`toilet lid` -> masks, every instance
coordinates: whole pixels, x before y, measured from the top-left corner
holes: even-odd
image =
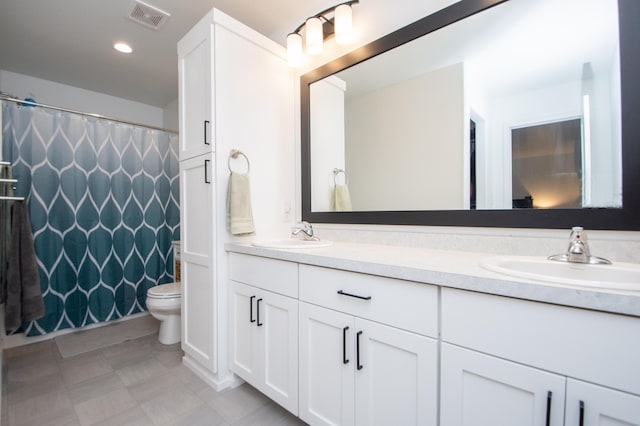
[[[181,296],[181,292],[180,283],[171,283],[158,285],[154,287],[148,288],[147,296],[153,298],[173,298]]]

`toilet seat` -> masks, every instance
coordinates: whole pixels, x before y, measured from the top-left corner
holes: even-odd
[[[180,283],[173,283],[163,284],[149,288],[147,292],[147,297],[154,299],[164,299],[177,298],[181,297],[181,292]]]

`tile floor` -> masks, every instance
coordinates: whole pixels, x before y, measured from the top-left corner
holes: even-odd
[[[112,425],[116,426],[135,425],[298,425],[303,423],[247,384],[217,393],[182,365],[180,345],[163,346],[157,342],[157,333],[67,358],[62,358],[53,340],[5,350],[3,354],[2,391],[2,426],[35,425]]]

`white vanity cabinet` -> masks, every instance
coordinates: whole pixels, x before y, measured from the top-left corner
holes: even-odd
[[[300,375],[300,418],[313,425],[385,425],[392,424],[415,425],[437,425],[437,379],[438,355],[437,334],[438,300],[436,287],[397,280],[300,264],[300,349],[299,353]]]
[[[613,426],[640,426],[640,396],[633,395],[604,387],[572,379],[567,379],[566,419],[565,426],[588,426],[592,425]]]
[[[441,426],[479,424],[506,425],[638,425],[640,418],[640,345],[637,337],[640,332],[640,319],[459,290],[442,288],[441,410]]]
[[[564,417],[565,377],[459,347],[443,343],[441,350],[442,361],[441,368],[442,381],[441,392],[442,403],[441,418],[441,425],[469,426],[475,425],[510,426],[562,425]]]
[[[294,414],[298,415],[298,311],[297,288],[297,265],[293,263],[236,254],[230,254],[229,308],[230,322],[229,332],[230,356],[230,367],[232,371],[276,402]]]

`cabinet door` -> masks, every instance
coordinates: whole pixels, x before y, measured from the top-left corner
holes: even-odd
[[[562,426],[564,418],[565,378],[560,376],[444,343],[441,350],[441,426],[469,426],[473,425],[510,426],[540,426],[545,425]]]
[[[257,344],[260,349],[260,356],[257,361],[261,377],[258,388],[276,402],[294,414],[298,414],[298,300],[266,291],[259,291],[255,303],[256,317]]]
[[[299,399],[299,418],[312,425],[353,425],[355,420],[354,407],[354,388],[355,384],[354,365],[356,361],[353,343],[355,334],[355,322],[352,316],[302,302],[299,302],[299,372],[300,376]]]
[[[212,101],[213,97],[212,86],[212,49],[213,28],[211,16],[207,14],[178,44],[179,68],[179,92],[180,160],[186,159],[209,152],[213,150],[212,119]]]
[[[212,286],[213,266],[212,244],[213,238],[212,225],[215,221],[212,192],[211,173],[212,155],[208,154],[180,162],[181,214],[181,231],[182,297],[182,349],[191,357],[212,372],[217,368],[213,348],[213,328],[215,311],[213,284]]]
[[[571,379],[567,379],[566,426],[640,426],[640,397],[634,395]]]
[[[229,310],[230,320],[230,331],[229,335],[231,370],[247,382],[257,386],[259,381],[258,364],[257,360],[260,355],[259,343],[256,337],[256,301],[259,297],[255,288],[250,286],[231,281],[229,290],[230,296]]]
[[[229,338],[231,367],[232,371],[292,413],[297,414],[298,408],[298,311],[297,300],[230,280],[229,292],[230,296],[230,334]]]
[[[362,319],[356,319],[356,360],[356,425],[437,425],[438,369],[438,349],[436,340],[419,335]]]

